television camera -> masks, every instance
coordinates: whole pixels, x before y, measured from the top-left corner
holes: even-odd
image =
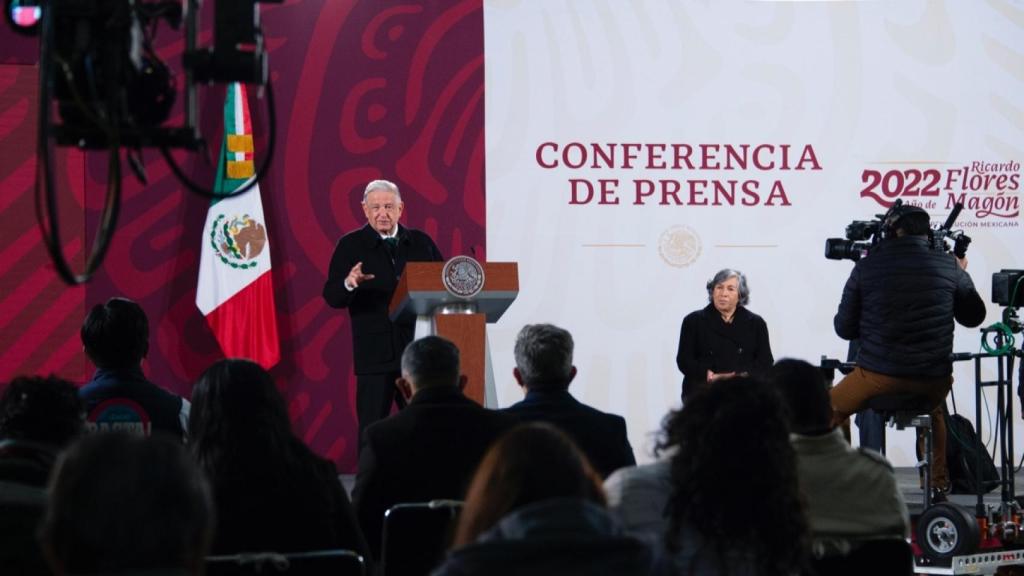
[[[913,210],[924,210],[914,206],[905,204],[898,198],[886,213],[876,215],[876,219],[867,221],[853,221],[846,227],[845,238],[827,238],[825,246],[825,258],[835,260],[849,260],[856,261],[868,255],[881,241],[895,236],[894,226],[899,219]],[[929,231],[929,241],[932,249],[945,252],[951,252],[959,258],[963,258],[972,239],[960,230],[951,230],[963,207],[963,203],[957,203],[952,210],[944,223],[939,227]]]
[[[36,197],[37,215],[44,240],[59,276],[70,285],[86,283],[102,261],[116,226],[120,203],[122,147],[132,173],[144,184],[148,183],[140,151],[146,147],[158,148],[176,177],[192,192],[211,198],[224,196],[190,180],[171,155],[171,150],[205,151],[207,147],[199,127],[198,84],[241,82],[264,86],[270,122],[265,155],[252,181],[229,195],[243,194],[260,180],[273,154],[275,135],[274,103],[259,18],[258,2],[279,2],[283,0],[216,0],[214,11],[213,47],[198,47],[200,0],[5,0],[4,11],[7,22],[16,32],[40,37]],[[73,146],[83,150],[108,150],[107,194],[96,235],[82,273],[73,273],[63,253],[54,185],[52,151],[53,146]],[[154,51],[153,42],[161,23],[177,31],[184,25],[183,84],[180,91],[173,71]],[[184,122],[179,126],[166,126],[181,91]]]

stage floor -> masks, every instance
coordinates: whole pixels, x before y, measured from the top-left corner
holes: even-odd
[[[910,467],[897,467],[895,471],[899,487],[904,497],[911,515],[919,514],[922,508],[922,502],[923,494],[919,484],[918,474],[916,468]],[[973,494],[951,494],[947,496],[949,501],[958,505],[966,507],[972,511],[977,501],[977,496]],[[988,505],[997,506],[1002,500],[1001,490],[997,487],[983,496],[983,502]],[[1017,497],[1024,495],[1024,472],[1018,472],[1015,476],[1015,488],[1014,493]]]

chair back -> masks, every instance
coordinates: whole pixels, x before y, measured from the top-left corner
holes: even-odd
[[[0,573],[27,576],[47,575],[52,574],[44,561],[42,551],[35,537],[39,523],[44,516],[47,497],[45,488],[0,480]]]
[[[900,537],[852,538],[819,538],[814,540],[810,576],[860,576],[868,573],[874,576],[913,576],[914,572],[913,548],[908,541]]]
[[[253,575],[270,576],[281,574],[292,576],[365,576],[365,566],[363,557],[351,550],[336,549],[282,554],[273,552],[247,553],[232,555],[208,556],[206,560],[206,576],[249,576]]]
[[[463,502],[450,500],[434,500],[426,503],[404,503],[393,506],[385,512],[382,540],[380,572],[382,576],[426,576],[442,562],[447,548],[451,540],[457,518]]]

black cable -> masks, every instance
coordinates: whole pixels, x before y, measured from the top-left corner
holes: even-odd
[[[120,184],[119,139],[115,122],[110,140],[110,158],[108,166],[108,183],[106,200],[91,252],[86,261],[82,275],[73,273],[64,255],[60,233],[56,194],[53,184],[53,168],[51,163],[50,138],[52,127],[50,119],[53,62],[52,47],[53,21],[52,10],[49,5],[43,5],[43,17],[41,25],[39,72],[40,76],[38,137],[37,148],[37,172],[35,186],[35,199],[37,219],[43,239],[58,274],[68,285],[77,285],[87,282],[102,262],[115,228],[119,210],[121,188]]]
[[[992,444],[991,448],[993,460],[995,455],[997,434],[998,430],[994,429],[992,415],[987,396],[986,391],[983,389],[981,395],[988,421],[989,440],[982,442],[987,452],[989,449],[989,445],[990,441]]]
[[[182,170],[173,159],[167,146],[160,146],[162,155],[172,171],[182,184],[191,191],[203,197],[213,200],[220,200],[237,196],[247,192],[261,181],[265,175],[273,155],[276,138],[276,115],[271,82],[269,76],[266,85],[267,96],[268,116],[270,127],[267,147],[264,159],[254,176],[250,181],[238,189],[230,193],[219,193],[211,189],[205,188],[193,182]]]

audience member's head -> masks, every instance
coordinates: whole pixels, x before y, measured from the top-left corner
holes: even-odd
[[[671,461],[672,492],[668,504],[669,530],[665,540],[670,549],[677,550],[683,529],[694,529],[723,562],[729,562],[737,550],[754,559],[764,575],[796,574],[802,566],[807,527],[799,497],[794,453],[791,447],[780,398],[768,385],[749,377],[738,377],[715,382],[688,399],[683,409],[667,416],[659,449],[676,449]]]
[[[594,472],[586,458],[569,437],[554,426],[542,422],[518,425],[498,439],[488,451],[472,479],[455,535],[454,546],[459,547],[471,543],[481,534],[496,525],[502,517],[526,505],[554,498],[578,498],[605,505],[605,498],[599,476]]]
[[[291,445],[293,438],[290,421],[284,400],[269,373],[256,363],[242,359],[226,359],[215,362],[203,373],[193,388],[188,428],[190,448],[204,470],[210,473],[212,468],[218,468],[226,461],[242,461],[268,450],[282,451]]]
[[[82,342],[89,357],[98,368],[109,370],[132,368],[140,364],[147,354],[149,345],[149,325],[147,317],[142,308],[135,302],[124,298],[111,298],[106,303],[95,305],[87,315],[80,332]]]
[[[0,398],[0,439],[23,440],[51,445],[59,448],[69,443],[84,430],[83,407],[78,397],[76,388],[69,382],[55,376],[44,377],[22,376],[12,380]]]
[[[566,389],[576,374],[576,369],[573,365],[573,338],[568,331],[550,324],[525,325],[517,336],[514,349],[516,365],[513,373],[519,385],[527,389]]]
[[[787,358],[776,363],[769,372],[769,380],[780,394],[787,412],[791,431],[800,434],[810,435],[823,433],[831,430],[832,410],[830,396],[821,370],[805,361]]]
[[[460,354],[458,348],[450,341],[437,336],[428,336],[414,341],[406,346],[401,359],[402,376],[398,384],[404,395],[409,398],[420,390],[435,387],[465,387],[466,377],[460,373]]]
[[[103,433],[86,437],[71,448],[58,462],[50,487],[50,498],[40,537],[49,562],[56,574],[108,574],[152,570],[171,570],[197,574],[201,571],[212,532],[213,520],[210,493],[203,476],[179,444],[157,437],[145,439],[119,433]]]

